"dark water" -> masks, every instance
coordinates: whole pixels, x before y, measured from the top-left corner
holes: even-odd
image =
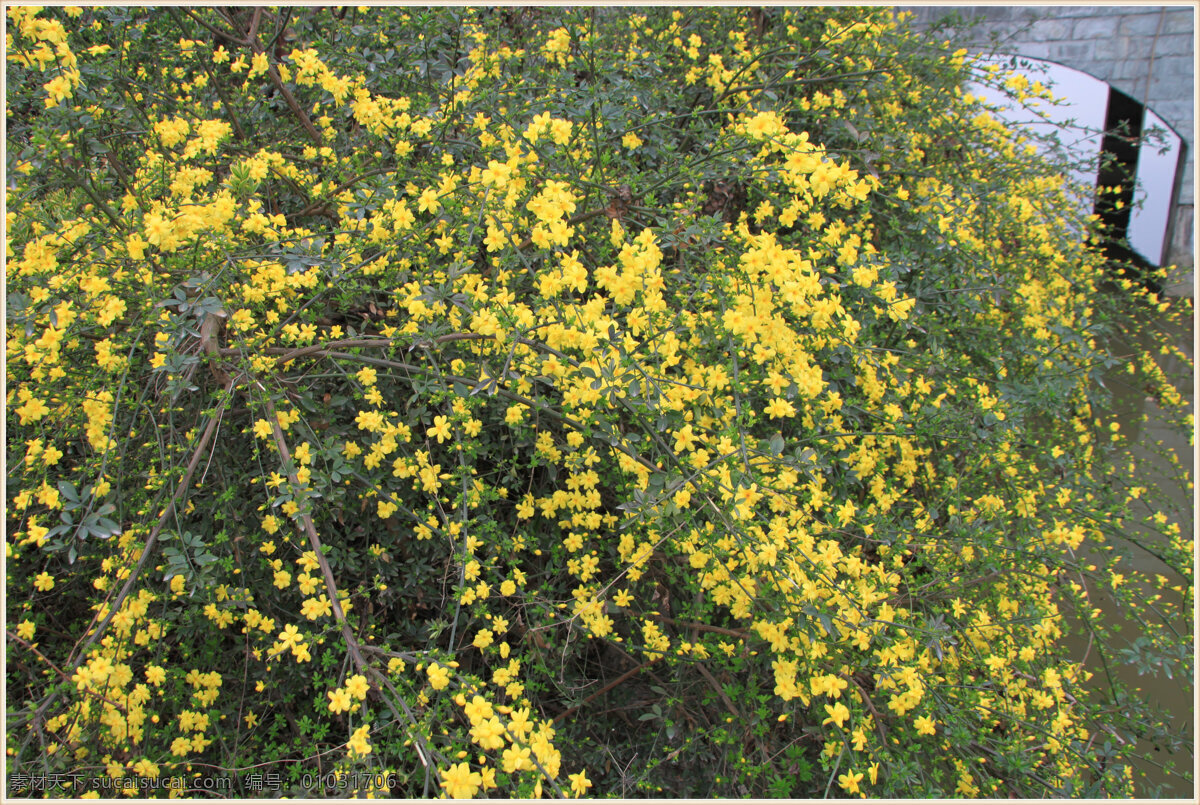
[[[1186,740],[1173,751],[1165,742],[1141,741],[1136,748],[1147,757],[1135,764],[1135,796],[1195,799],[1194,756],[1196,701],[1190,662],[1183,679],[1166,677],[1165,673],[1139,675],[1136,666],[1109,663],[1107,671],[1115,678],[1140,691],[1151,704],[1162,709],[1173,732]],[[1174,452],[1190,478],[1194,477],[1195,449],[1184,436],[1168,428],[1155,402],[1128,386],[1116,372],[1106,382],[1115,395],[1113,417],[1134,442],[1132,453],[1136,460],[1139,482],[1147,488],[1146,501],[1157,501],[1186,536],[1195,534],[1194,492],[1176,483],[1163,480],[1174,472],[1163,453]],[[1169,586],[1185,583],[1180,575],[1152,553],[1160,538],[1131,522],[1128,533],[1145,547],[1129,544],[1130,553],[1121,565],[1137,571],[1165,576]],[[1160,590],[1146,591],[1164,593],[1160,604],[1182,643],[1194,647],[1195,612],[1183,608],[1180,595]],[[1137,637],[1140,625],[1122,612],[1110,596],[1093,596],[1093,603],[1104,610],[1106,623],[1123,627],[1118,641],[1127,645]],[[1095,646],[1089,646],[1087,638],[1076,635],[1067,642],[1075,660],[1084,660],[1086,668],[1094,674],[1093,685],[1104,685],[1105,673]],[[1178,361],[1160,357],[1160,364],[1177,382],[1177,386],[1195,411],[1193,370]],[[1176,345],[1194,360],[1194,322],[1184,327],[1164,327]],[[1170,760],[1176,766],[1173,772],[1164,768]],[[1113,344],[1119,348],[1135,345]]]

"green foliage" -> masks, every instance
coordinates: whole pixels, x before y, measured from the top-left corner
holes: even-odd
[[[1169,451],[1150,473],[1108,411],[1117,374],[1180,433],[1194,426],[1178,384],[1192,367],[1153,322],[1190,320],[1190,301],[1162,299],[1112,274],[1062,172],[959,88],[974,78],[1043,104],[1046,94],[912,35],[884,9],[157,9],[10,9],[8,273],[8,776],[72,772],[124,781],[178,778],[193,793],[218,776],[254,796],[253,774],[276,774],[281,794],[710,796],[1125,796],[1136,792],[1137,739],[1172,741],[1168,720],[1108,669],[1124,664],[1191,683],[1192,541],[1164,488],[1190,486],[1190,474]],[[1154,551],[1161,573],[1131,567],[1129,545]],[[1114,612],[1137,622],[1132,640],[1117,632]],[[1087,664],[1069,646],[1076,635],[1089,635]]]

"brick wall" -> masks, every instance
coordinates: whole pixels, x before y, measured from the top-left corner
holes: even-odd
[[[1174,222],[1172,244],[1167,260],[1186,269],[1181,281],[1194,289],[1194,242],[1192,237],[1194,208],[1195,12],[1191,4],[1154,6],[956,6],[896,7],[914,14],[912,26],[923,29],[952,13],[976,25],[954,34],[954,44],[980,52],[991,50],[1057,62],[1100,78],[1155,111],[1182,137],[1188,150]]]

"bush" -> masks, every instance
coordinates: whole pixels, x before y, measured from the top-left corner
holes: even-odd
[[[9,9],[7,653],[9,776],[70,775],[46,794],[159,791],[343,795],[968,796],[1130,796],[1138,738],[1169,739],[1166,721],[1135,691],[1093,674],[1066,649],[1070,634],[1092,634],[1094,656],[1190,678],[1191,645],[1171,628],[1192,606],[1192,540],[1128,457],[1129,439],[1107,423],[1105,378],[1118,371],[1184,432],[1192,414],[1164,367],[1187,360],[1147,321],[1190,318],[1191,306],[1112,278],[1061,174],[959,88],[973,75],[1036,101],[1045,94],[909,33],[886,9],[152,9]],[[1156,577],[1119,564],[1131,540],[1151,545],[1172,575]],[[1140,620],[1135,644],[1113,634],[1099,595]],[[1115,335],[1140,341],[1133,357],[1111,346]],[[1169,480],[1191,486],[1176,460]]]

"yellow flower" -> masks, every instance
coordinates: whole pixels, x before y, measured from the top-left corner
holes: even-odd
[[[18,636],[27,641],[32,639],[36,630],[36,626],[33,622],[26,620],[20,623],[17,628],[17,632]]]
[[[478,791],[482,785],[482,776],[478,773],[472,772],[467,763],[458,763],[445,770],[439,770],[439,774],[443,778],[440,787],[444,789],[448,797],[455,799],[468,799],[473,797]]]
[[[45,572],[41,572],[36,578],[34,584],[35,588],[41,591],[50,591],[55,585],[55,580],[51,575]]]
[[[291,624],[287,624],[282,632],[280,632],[277,639],[287,648],[300,643],[301,639],[298,628]]]
[[[782,398],[772,398],[772,401],[764,408],[770,417],[774,418],[784,418],[793,416],[795,412],[794,406],[788,401]]]
[[[503,771],[510,774],[519,770],[531,768],[532,764],[530,760],[530,748],[513,746],[504,750],[502,757],[502,765]]]
[[[839,729],[850,714],[848,708],[839,701],[833,705],[825,705],[825,709],[830,716],[821,723],[824,725],[833,722]]]
[[[57,105],[62,100],[71,97],[73,89],[69,80],[64,76],[58,76],[42,86],[47,92],[49,97],[44,101],[47,108]]]
[[[42,457],[43,463],[47,466],[53,466],[57,464],[63,453],[56,448],[53,444],[46,447]]]
[[[330,700],[329,710],[334,713],[338,713],[346,711],[350,709],[352,705],[352,701],[349,693],[344,689],[340,688],[327,693]]]
[[[359,411],[356,417],[356,424],[360,429],[370,431],[377,431],[382,429],[384,424],[383,415],[378,411]]]
[[[418,210],[421,212],[429,212],[434,215],[439,211],[440,207],[437,191],[432,188],[426,188],[421,194],[418,199]]]
[[[481,722],[472,727],[471,732],[472,739],[484,749],[488,750],[501,749],[504,745],[504,728],[498,718],[494,717]]]
[[[153,665],[145,668],[145,674],[147,681],[156,686],[160,685],[165,681],[166,675],[165,671],[162,667]]]
[[[582,771],[576,774],[572,774],[568,775],[571,782],[571,788],[573,793],[578,797],[583,795],[593,784],[588,780],[585,772]]]
[[[447,687],[449,683],[449,673],[447,669],[435,663],[430,665],[426,672],[431,685],[435,690],[441,690]]]
[[[135,763],[132,770],[136,775],[146,778],[154,778],[159,776],[160,770],[157,765],[148,759],[143,758]]]
[[[49,413],[49,409],[39,398],[32,398],[23,405],[16,409],[16,411],[20,418],[20,424],[24,425],[39,420]]]
[[[365,677],[360,674],[356,674],[348,679],[346,685],[346,691],[352,696],[360,700],[365,700],[369,689],[369,685]]]
[[[864,775],[861,773],[856,773],[851,769],[845,774],[839,776],[838,781],[840,786],[849,793],[859,793],[859,783],[862,779]]]
[[[315,620],[319,617],[323,616],[327,616],[331,614],[331,603],[326,595],[322,595],[318,598],[312,598],[308,599],[303,603],[301,612],[308,620]]]
[[[691,448],[696,443],[696,438],[691,425],[689,423],[675,433],[676,439],[674,446],[674,452],[679,453]]]
[[[464,713],[467,717],[473,726],[493,717],[495,713],[491,705],[484,697],[477,695],[473,696],[471,702],[467,703],[464,695],[460,694],[456,699],[456,703],[463,707]]]
[[[367,736],[369,729],[369,725],[363,725],[354,732],[348,744],[349,749],[357,756],[364,756],[368,754],[373,750],[367,740]]]
[[[253,78],[257,75],[268,72],[268,60],[265,53],[259,53],[254,55],[251,61],[251,68],[248,77]]]
[[[501,230],[493,226],[489,226],[487,232],[484,243],[488,252],[494,252],[500,250],[508,241],[506,234]]]
[[[427,430],[427,436],[436,437],[440,445],[451,436],[449,423],[446,416],[435,416],[434,422],[434,426]]]
[[[923,716],[915,719],[914,724],[917,729],[919,735],[933,735],[936,733],[935,722],[930,718]]]

